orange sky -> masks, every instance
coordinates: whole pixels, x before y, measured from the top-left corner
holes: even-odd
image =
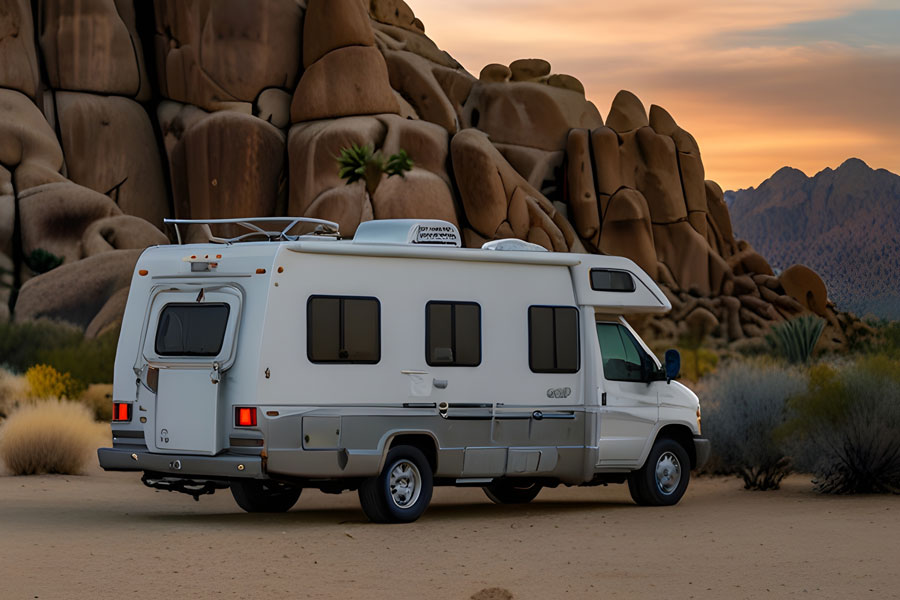
[[[900,0],[769,0],[747,1],[699,0],[675,3],[661,0],[630,0],[627,4],[590,0],[406,0],[426,26],[427,35],[476,76],[486,63],[508,63],[518,58],[541,57],[551,62],[554,72],[572,74],[584,83],[587,96],[605,116],[618,89],[634,91],[647,107],[655,103],[667,109],[683,127],[695,135],[701,147],[707,176],[728,189],[756,186],[782,166],[792,166],[812,175],[826,167],[836,167],[848,157],[859,157],[873,167],[900,173]]]

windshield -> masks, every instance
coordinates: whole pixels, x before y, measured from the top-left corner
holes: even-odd
[[[224,303],[197,304],[193,303],[169,303],[161,311],[155,339],[155,352],[161,356],[217,356],[221,350],[229,314],[229,306]]]

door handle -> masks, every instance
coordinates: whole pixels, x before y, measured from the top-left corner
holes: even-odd
[[[401,370],[401,374],[408,375],[427,375],[428,373],[424,371],[410,370]]]
[[[434,387],[438,389],[446,389],[448,385],[448,380],[444,380],[434,379],[433,382]]]

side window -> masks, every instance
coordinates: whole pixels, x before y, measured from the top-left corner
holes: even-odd
[[[362,297],[310,296],[307,306],[307,350],[309,361],[316,363],[355,363],[372,364],[380,361],[380,303],[376,298]]]
[[[431,366],[478,366],[481,362],[481,306],[475,303],[461,302],[430,301],[426,305],[426,363]]]
[[[644,381],[644,374],[643,361],[650,360],[626,327],[616,323],[597,323],[596,328],[602,357],[604,376],[607,380],[637,382]]]
[[[530,306],[528,312],[529,344],[529,366],[534,373],[576,373],[580,367],[580,354],[578,316],[578,310],[573,307],[541,306]]]

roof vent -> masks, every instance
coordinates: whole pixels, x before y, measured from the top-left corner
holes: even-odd
[[[458,230],[453,224],[440,220],[388,219],[368,221],[361,223],[357,229],[353,239],[353,243],[366,244],[387,244],[461,247],[461,238]]]
[[[519,251],[542,252],[547,252],[547,249],[542,246],[515,238],[504,238],[506,239],[495,240],[487,242],[482,245],[482,250],[507,251]]]

